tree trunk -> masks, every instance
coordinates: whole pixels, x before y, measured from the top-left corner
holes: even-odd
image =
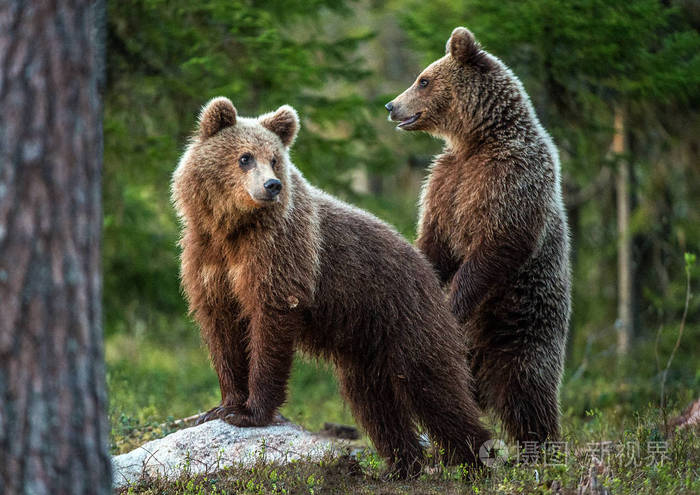
[[[614,155],[618,157],[616,180],[618,242],[618,318],[617,322],[618,334],[618,341],[617,350],[619,355],[627,355],[633,331],[633,299],[632,240],[630,230],[630,172],[629,163],[626,156],[627,150],[627,145],[624,112],[620,106],[616,106],[614,114],[614,132],[611,150]]]
[[[0,8],[0,493],[98,494],[111,492],[111,467],[108,452],[105,381],[102,348],[100,254],[102,131],[101,116],[102,46],[97,37],[104,11],[103,2],[4,0]]]

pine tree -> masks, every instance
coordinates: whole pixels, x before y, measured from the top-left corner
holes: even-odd
[[[104,10],[103,2],[41,2],[33,4],[21,1],[0,2],[0,58],[3,67],[0,71],[0,231],[0,463],[0,494],[106,494],[111,492],[111,465],[107,450],[106,398],[102,348],[101,280],[100,268],[102,129],[101,115],[102,47],[96,38]]]

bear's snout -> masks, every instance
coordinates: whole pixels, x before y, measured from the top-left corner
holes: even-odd
[[[397,127],[403,129],[412,129],[417,126],[412,125],[417,122],[421,117],[422,111],[413,112],[412,109],[415,105],[409,96],[408,105],[404,99],[405,92],[386,104],[385,107],[389,113],[388,119],[395,122],[399,122]]]
[[[280,192],[282,188],[282,184],[280,180],[276,179],[269,179],[264,183],[264,187],[269,197],[272,198],[276,197]]]

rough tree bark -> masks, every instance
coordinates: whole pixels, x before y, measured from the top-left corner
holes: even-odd
[[[111,491],[111,469],[107,446],[106,396],[102,348],[100,259],[102,130],[100,94],[103,68],[102,45],[99,38],[104,11],[103,2],[2,0],[0,10],[0,493],[100,494]]]
[[[630,229],[630,212],[631,208],[630,193],[630,167],[626,156],[627,146],[624,111],[621,106],[616,106],[614,113],[614,132],[611,150],[618,158],[616,180],[617,212],[618,246],[618,336],[617,351],[619,355],[627,355],[633,331],[633,295],[632,240]]]

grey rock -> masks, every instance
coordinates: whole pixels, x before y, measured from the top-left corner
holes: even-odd
[[[150,441],[128,453],[113,457],[113,486],[118,489],[150,477],[163,477],[174,480],[185,470],[192,474],[212,474],[229,466],[249,466],[262,459],[266,462],[284,463],[295,460],[319,461],[327,455],[335,455],[343,449],[341,443],[310,433],[299,426],[289,422],[258,428],[239,428],[219,420],[215,420],[177,431],[163,438]]]

